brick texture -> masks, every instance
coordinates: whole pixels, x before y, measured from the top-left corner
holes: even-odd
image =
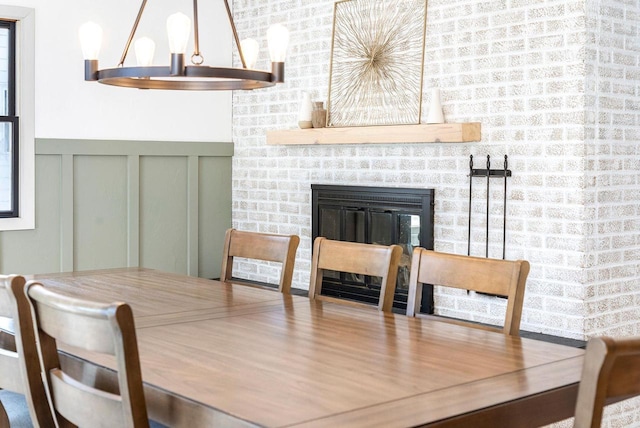
[[[513,173],[507,188],[506,254],[508,259],[525,258],[532,264],[524,306],[522,329],[581,339],[597,334],[623,335],[640,334],[640,191],[640,86],[639,0],[549,0],[542,2],[519,0],[429,0],[422,113],[424,121],[432,87],[440,87],[445,118],[448,122],[481,121],[483,129],[482,142],[462,144],[412,144],[341,146],[266,146],[265,131],[296,127],[298,104],[302,91],[310,92],[313,100],[327,100],[334,1],[320,0],[234,0],[234,15],[240,36],[258,39],[263,53],[256,67],[269,69],[265,32],[271,23],[283,22],[291,32],[285,83],[274,88],[233,93],[233,135],[236,149],[233,166],[233,226],[240,229],[300,235],[293,287],[308,287],[311,249],[310,187],[311,183],[435,188],[435,250],[466,254],[469,186],[468,170],[469,154],[481,164],[488,154],[499,166],[506,153]],[[490,322],[499,320],[501,302],[482,295],[471,301],[442,296],[438,312]],[[484,255],[486,187],[474,182],[472,213],[472,254]],[[490,217],[490,257],[501,257],[503,195],[501,185],[492,185]],[[242,269],[250,277],[264,279],[265,273],[248,265]]]

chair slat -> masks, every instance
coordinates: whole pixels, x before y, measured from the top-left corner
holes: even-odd
[[[432,252],[427,263],[420,263],[419,281],[423,283],[465,289],[471,289],[488,293],[508,296],[514,283],[514,275],[519,275],[520,267],[520,262],[507,262],[500,260],[465,256]]]
[[[57,310],[46,305],[40,305],[38,309],[38,321],[40,329],[49,335],[56,338],[60,341],[69,345],[97,352],[113,355],[115,354],[115,350],[113,341],[103,339],[110,336],[112,332],[112,327],[108,319],[90,318],[84,315],[75,313],[61,313]],[[82,323],[83,328],[76,328]]]
[[[14,314],[13,310],[13,306],[10,300],[8,293],[2,292],[0,294],[0,317],[13,318]],[[0,278],[3,282],[10,281],[10,277],[6,276],[1,276]]]
[[[120,396],[88,387],[72,378],[60,370],[53,369],[50,374],[51,384],[56,410],[69,421],[80,427],[110,428],[127,426],[124,417],[122,400]],[[97,413],[100,417],[96,418]]]
[[[13,392],[24,393],[24,383],[21,374],[21,370],[19,364],[19,356],[17,352],[8,351],[0,348],[0,377],[2,389],[5,389]]]
[[[276,262],[283,262],[286,258],[291,240],[291,235],[286,235],[260,234],[253,232],[246,232],[234,230],[229,248],[229,255],[233,256]]]

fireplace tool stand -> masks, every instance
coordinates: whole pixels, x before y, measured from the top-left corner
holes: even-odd
[[[469,168],[470,168],[469,177],[469,204],[468,227],[468,242],[467,255],[471,255],[471,226],[472,204],[472,189],[474,178],[484,178],[486,181],[486,209],[485,258],[489,256],[489,228],[490,206],[490,185],[491,179],[502,178],[504,185],[503,211],[502,238],[502,259],[505,259],[506,227],[507,180],[507,178],[512,176],[512,172],[508,168],[508,156],[504,155],[503,169],[491,169],[491,160],[488,154],[486,158],[486,169],[474,169],[473,155],[470,155]]]

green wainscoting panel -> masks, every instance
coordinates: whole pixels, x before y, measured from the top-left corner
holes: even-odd
[[[73,257],[75,270],[81,270],[127,266],[127,191],[128,187],[127,172],[127,158],[123,156],[82,156],[74,156],[74,201],[73,205],[74,225]]]
[[[129,155],[128,158],[128,209],[128,231],[127,238],[128,242],[127,249],[127,266],[139,266],[139,200],[140,196],[139,175],[139,155]]]
[[[219,157],[199,157],[199,164],[199,233],[198,251],[199,257],[199,269],[198,276],[209,278],[218,278],[220,274],[224,238],[226,230],[231,224],[231,211],[226,208],[231,205],[231,193],[225,190],[231,188],[231,164]]]
[[[74,176],[73,178],[74,169],[73,164],[74,160],[74,156],[70,154],[63,154],[59,157],[61,158],[60,197],[60,270],[65,272],[74,270],[73,259],[74,250],[73,245],[74,238],[73,234],[74,230],[74,214],[73,210],[74,206],[73,202],[74,200],[73,190]]]
[[[60,242],[61,230],[61,156],[46,156],[36,156],[35,166],[36,170],[36,216],[35,221],[37,227],[33,230],[27,230],[0,232],[0,272],[6,274],[59,272],[61,264],[61,246]]]
[[[219,277],[224,231],[231,226],[231,171],[233,143],[36,139],[36,226],[34,230],[0,232],[0,273],[19,273],[26,274],[132,266],[140,266],[173,272],[210,277]]]
[[[178,273],[187,273],[187,157],[161,157],[145,156],[140,158],[140,262],[142,266]]]

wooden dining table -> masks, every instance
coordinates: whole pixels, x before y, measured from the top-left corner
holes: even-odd
[[[297,427],[401,427],[420,426],[451,427],[534,427],[572,417],[584,353],[581,349],[446,323],[335,303],[323,302],[253,287],[139,268],[127,268],[31,276],[51,289],[67,295],[106,302],[123,301],[132,305],[149,417],[168,426],[184,427],[239,426]],[[63,364],[76,375],[97,384],[114,382],[114,359],[67,347]]]

